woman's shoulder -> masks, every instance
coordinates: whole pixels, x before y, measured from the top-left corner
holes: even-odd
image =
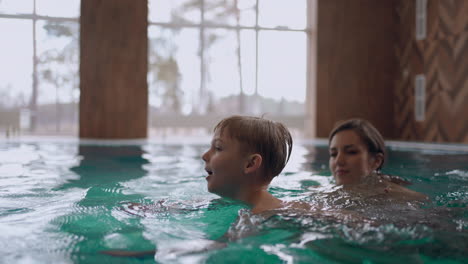
[[[412,184],[412,182],[401,177],[396,175],[384,174],[380,174],[377,176],[384,180],[401,186],[407,186]]]
[[[412,201],[419,201],[423,202],[428,200],[428,196],[424,194],[407,188],[398,184],[391,182],[390,181],[387,190],[388,190],[388,194],[399,199],[399,200]]]
[[[390,195],[404,200],[412,201],[416,200],[417,201],[423,201],[428,200],[428,197],[424,194],[414,191],[405,187],[413,184],[410,181],[396,175],[384,174],[378,174],[379,178],[387,183],[387,187],[383,190]]]

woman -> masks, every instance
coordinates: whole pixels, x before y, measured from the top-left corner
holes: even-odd
[[[375,197],[383,197],[406,202],[411,201],[420,201],[427,200],[427,196],[406,188],[400,185],[410,183],[396,176],[382,175],[380,172],[385,160],[385,146],[383,138],[377,129],[366,120],[358,119],[351,119],[339,123],[331,132],[329,138],[329,154],[330,152],[329,166],[337,185],[342,185],[344,190],[348,192],[355,193],[364,198]]]

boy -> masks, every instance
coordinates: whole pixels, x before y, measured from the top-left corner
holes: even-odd
[[[287,128],[282,124],[258,117],[238,116],[231,116],[220,121],[214,129],[214,134],[210,149],[201,157],[205,162],[205,169],[208,174],[206,178],[209,191],[218,195],[244,202],[252,208],[252,213],[257,214],[268,210],[280,208],[284,206],[283,202],[270,194],[267,189],[272,179],[280,173],[288,161],[292,150],[292,138]]]
[[[214,129],[214,135],[209,149],[201,156],[205,164],[205,169],[208,174],[206,178],[209,191],[221,196],[241,201],[250,206],[252,213],[256,214],[285,207],[287,204],[276,198],[267,191],[268,186],[273,178],[282,171],[289,159],[292,148],[292,140],[289,130],[283,125],[263,118],[244,116],[231,116],[220,121]],[[151,256],[155,254],[156,250],[144,251],[131,251],[109,250],[100,253],[116,256],[137,257]],[[188,253],[213,249],[226,246],[224,243],[213,241],[205,247],[180,253]]]

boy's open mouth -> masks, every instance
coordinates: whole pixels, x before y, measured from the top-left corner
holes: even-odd
[[[214,173],[210,170],[205,168],[205,171],[209,174],[207,175],[211,175]]]

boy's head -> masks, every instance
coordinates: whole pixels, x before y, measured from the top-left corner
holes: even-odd
[[[269,120],[263,118],[246,116],[232,116],[222,120],[215,126],[214,130],[215,134],[224,135],[239,142],[241,151],[246,155],[255,153],[260,155],[262,159],[261,169],[266,180],[270,181],[282,171],[289,159],[292,148],[292,138],[287,128],[280,123]]]

